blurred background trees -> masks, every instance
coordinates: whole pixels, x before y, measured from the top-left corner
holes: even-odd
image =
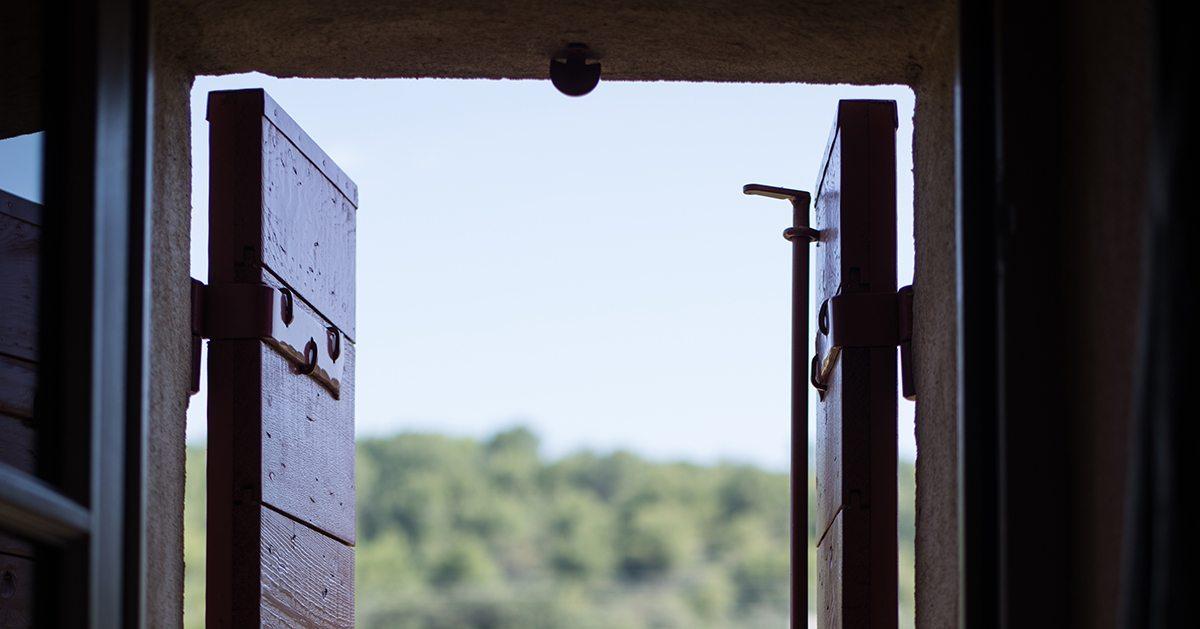
[[[512,428],[483,440],[414,433],[358,441],[358,478],[357,622],[361,627],[506,629],[511,628],[787,627],[789,577],[788,475],[745,465],[650,462],[628,452],[601,454],[583,451],[554,461],[541,458],[537,436],[525,428]],[[190,626],[203,626],[204,449],[193,447],[188,449],[185,621]],[[900,464],[901,627],[912,625],[912,464]]]

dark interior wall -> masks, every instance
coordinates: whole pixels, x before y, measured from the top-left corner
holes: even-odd
[[[0,9],[0,59],[7,60],[0,64],[0,139],[26,134],[42,129],[41,112],[42,47],[41,30],[41,2],[10,2]]]

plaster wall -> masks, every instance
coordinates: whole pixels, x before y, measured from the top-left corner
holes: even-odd
[[[170,52],[169,29],[158,32],[153,81],[154,104],[153,137],[151,286],[152,304],[150,414],[147,455],[147,528],[145,538],[147,574],[146,627],[180,627],[183,619],[183,514],[186,444],[186,413],[191,382],[190,257],[191,189],[190,128],[190,91],[194,75]]]
[[[151,468],[159,471],[150,488],[150,626],[175,626],[181,622],[184,427],[190,369],[188,310],[189,233],[190,207],[189,94],[193,76],[257,70],[277,76],[334,77],[379,77],[545,78],[548,57],[566,42],[584,41],[601,55],[606,79],[891,84],[910,84],[916,92],[915,187],[916,285],[914,355],[917,371],[917,621],[923,627],[954,626],[957,606],[957,557],[955,526],[955,303],[953,102],[954,4],[946,0],[842,3],[696,0],[692,1],[561,3],[539,0],[516,3],[423,1],[395,4],[350,0],[337,4],[309,1],[160,0],[156,5],[154,188],[154,291]]]
[[[917,394],[915,427],[917,450],[916,473],[915,611],[916,627],[951,627],[957,625],[958,601],[957,495],[957,336],[954,123],[954,89],[957,51],[956,16],[952,13],[943,16],[914,87],[916,98],[914,129],[914,231],[915,249],[913,341]]]

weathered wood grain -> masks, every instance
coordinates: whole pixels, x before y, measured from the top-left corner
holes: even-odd
[[[264,121],[264,156],[262,260],[265,266],[347,334],[354,339],[355,275],[355,207],[280,130],[268,121]]]
[[[328,391],[309,378],[296,375],[291,364],[278,353],[264,345],[261,354],[263,373],[261,484],[262,501],[352,545],[355,540],[355,452],[353,416],[354,344],[346,343],[341,360],[346,360],[343,374],[341,399],[334,400]]]
[[[42,205],[1,189],[0,190],[0,213],[36,226],[41,226],[42,222]]]
[[[260,548],[262,601],[260,622],[262,626],[315,627],[354,627],[354,557],[352,548],[267,508],[261,510],[261,544]]]
[[[357,188],[325,153],[260,89],[210,93],[208,118],[212,127],[210,195],[211,216],[210,281],[251,281],[262,267],[294,291],[353,340],[355,333],[355,243]],[[232,162],[217,155],[238,155]]]
[[[345,345],[342,398],[335,400],[313,379],[297,374],[282,356],[260,340],[210,341],[209,370],[220,370],[225,377],[209,377],[208,554],[207,584],[211,626],[241,626],[258,612],[258,587],[266,568],[245,560],[249,545],[259,538],[257,508],[274,509],[327,534],[330,540],[345,545],[352,565],[355,534],[355,496],[353,403],[354,345]]]
[[[847,626],[843,621],[842,580],[834,578],[818,578],[816,606],[818,627],[840,627]],[[826,530],[822,542],[818,544],[817,551],[818,575],[839,575],[844,573],[841,550],[843,546],[842,521],[839,512],[835,513]]]
[[[27,420],[32,420],[37,377],[36,364],[20,359],[0,354],[0,414],[8,415]]]
[[[0,190],[0,258],[4,261],[0,268],[0,462],[31,474],[36,473],[36,431],[33,424],[37,377],[38,323],[37,316],[41,205]],[[0,532],[0,627],[32,627],[36,563],[34,545],[25,540]]]
[[[357,188],[262,90],[210,93],[208,118],[210,122],[210,283],[260,283],[291,290],[298,298],[295,306],[343,331],[341,392],[338,399],[262,340],[212,340],[209,345],[209,454],[207,620],[210,626],[352,626],[355,521],[354,434],[354,253]]]
[[[234,461],[235,486],[241,488],[233,499],[263,501],[352,545],[355,539],[354,424],[353,416],[355,344],[347,339],[339,362],[344,361],[340,399],[335,399],[313,379],[298,375],[294,366],[265,343],[215,340],[209,343],[209,373],[237,373],[236,382],[222,385],[237,405],[228,408],[210,403],[210,449],[213,445],[213,424],[233,423],[230,434],[241,450],[257,449],[257,455],[239,454]],[[276,287],[285,286],[273,274],[262,272],[261,282]],[[308,303],[301,301],[296,306],[318,316]],[[251,435],[248,426],[262,427]],[[226,434],[220,427],[216,435]]]
[[[896,404],[897,390],[895,348],[843,348],[827,378],[828,390],[816,410],[816,464],[819,627],[895,627],[897,623],[898,571],[896,512]],[[868,292],[894,293],[896,289],[895,184],[895,104],[881,101],[842,101],[828,144],[814,203],[815,226],[822,234],[816,251],[817,305],[835,295]]]
[[[828,391],[815,409],[815,452],[816,528],[818,536],[831,526],[843,503],[842,460],[843,447],[842,400],[842,372],[836,368],[828,376]],[[814,201],[814,225],[821,233],[820,239],[815,248],[815,292],[818,309],[822,302],[838,292],[841,282],[841,236],[840,225],[842,137],[839,126],[835,124]],[[819,574],[819,581],[827,581],[828,575]]]
[[[0,267],[0,314],[0,353],[31,361],[37,360],[37,342],[38,260],[40,227],[4,212],[0,212],[0,257],[4,262]],[[0,197],[0,207],[18,205],[21,199],[0,191],[7,199]],[[37,205],[26,202],[34,208],[26,208],[25,215],[35,210]]]
[[[262,115],[266,118],[319,169],[324,176],[356,207],[358,206],[358,187],[350,178],[300,126],[288,113],[263,90],[248,90],[257,93],[261,100]]]
[[[35,564],[30,558],[0,552],[0,629],[32,627],[35,579]]]
[[[256,340],[213,340],[208,345],[208,427],[206,532],[206,624],[210,627],[233,627],[258,625],[260,563],[256,560],[259,543],[259,529],[261,446],[259,442],[262,427],[256,420],[262,397],[260,357],[264,343]]]
[[[31,559],[34,557],[35,547],[32,543],[26,540],[6,533],[0,532],[0,554],[9,555]]]
[[[0,412],[0,461],[14,468],[31,473],[36,471],[36,432],[28,420],[5,414]]]

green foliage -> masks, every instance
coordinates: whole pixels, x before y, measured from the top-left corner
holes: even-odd
[[[188,446],[186,453],[185,477],[184,552],[185,577],[184,598],[184,629],[204,629],[204,611],[205,551],[206,530],[205,489],[206,461],[204,449]]]
[[[510,629],[515,628],[787,627],[789,589],[788,476],[743,465],[704,466],[650,462],[628,452],[605,454],[582,452],[551,462],[540,457],[537,437],[525,428],[513,428],[481,441],[430,434],[407,434],[358,442],[357,471],[359,529],[356,568],[357,622],[361,627]],[[185,625],[203,625],[203,450],[189,447],[185,545],[187,571]],[[901,464],[901,626],[912,625],[912,465]]]

